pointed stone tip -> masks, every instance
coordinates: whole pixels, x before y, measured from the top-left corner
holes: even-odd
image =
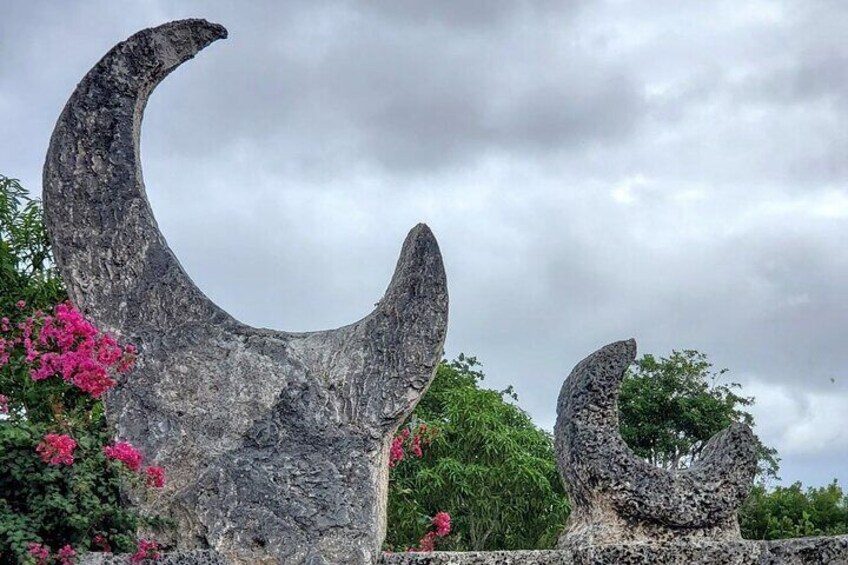
[[[423,223],[419,223],[408,232],[403,244],[399,261],[399,267],[402,264],[409,268],[419,269],[422,265],[434,261],[440,265],[439,270],[443,270],[441,252],[435,236],[429,227]]]
[[[444,278],[444,269],[442,263],[442,259],[438,243],[431,229],[425,223],[419,223],[410,230],[404,241],[396,270],[409,275],[415,272],[415,278]]]
[[[743,422],[733,422],[726,429],[737,435],[748,437],[752,439],[756,436],[755,435],[751,426]]]
[[[603,347],[595,353],[599,354],[603,353],[606,355],[615,352],[623,356],[626,355],[629,359],[629,363],[635,360],[637,353],[637,344],[635,338],[629,338],[629,339],[617,341]]]
[[[435,237],[432,231],[427,224],[423,223],[418,223],[410,230],[408,234],[408,238],[413,239],[431,239],[435,241]]]
[[[228,38],[228,31],[223,25],[202,19],[186,19],[171,22],[160,27],[169,27],[172,29],[182,27],[188,27],[193,35],[200,39],[202,45],[200,49],[204,48],[213,42],[222,39]]]
[[[186,18],[188,19],[176,20],[163,24],[158,27],[167,26],[187,26],[198,30],[202,30],[206,31],[208,35],[213,36],[217,39],[228,38],[228,31],[223,25],[200,18]]]
[[[439,310],[446,309],[447,294],[445,269],[437,240],[427,225],[420,223],[412,228],[404,240],[392,279],[381,303],[385,306],[399,300],[400,295],[425,301],[433,301],[434,307]]]
[[[172,41],[178,55],[178,64],[169,66],[174,67],[192,57],[215,41],[229,37],[225,26],[202,19],[184,19],[171,21],[161,25],[143,30],[128,39],[128,43],[135,38],[151,36],[161,41]],[[184,40],[190,38],[189,42]]]
[[[212,40],[225,39],[228,37],[228,30],[222,25],[214,22],[210,22],[204,19],[190,20],[196,22],[205,29]]]

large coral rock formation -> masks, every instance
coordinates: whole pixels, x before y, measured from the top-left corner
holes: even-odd
[[[384,534],[389,439],[430,383],[442,353],[448,305],[445,277],[438,245],[426,225],[415,227],[404,242],[397,268],[386,293],[373,312],[356,323],[334,330],[300,334],[254,328],[238,322],[211,302],[190,280],[160,234],[145,194],[138,149],[141,121],[148,96],[163,78],[210,43],[227,36],[224,27],[201,20],[184,20],[141,31],[113,48],[80,82],[59,118],[50,145],[44,171],[44,200],[46,219],[57,263],[72,300],[101,326],[140,346],[140,361],[131,378],[120,384],[106,399],[109,420],[116,426],[118,436],[139,446],[149,461],[167,467],[168,485],[157,498],[135,497],[141,507],[177,520],[177,549],[213,548],[233,563],[366,563],[376,561]]]

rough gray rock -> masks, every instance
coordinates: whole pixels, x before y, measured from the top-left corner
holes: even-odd
[[[572,513],[559,545],[562,549],[586,547],[592,545],[639,541],[656,541],[703,538],[725,540],[740,539],[736,512],[749,493],[756,470],[757,456],[755,436],[747,425],[736,424],[714,436],[704,448],[701,459],[688,469],[674,472],[658,469],[635,455],[619,436],[618,405],[619,386],[624,373],[636,356],[636,342],[630,340],[611,344],[597,351],[579,363],[565,381],[558,400],[555,440],[559,469],[572,502]]]
[[[591,546],[570,550],[539,551],[489,552],[403,554],[385,555],[382,561],[383,565],[646,565],[651,564],[674,565],[848,565],[848,536],[835,537],[803,538],[768,542],[744,540],[728,541],[693,540],[664,542],[615,544]]]
[[[537,551],[505,551],[483,552],[446,552],[385,554],[381,562],[382,565],[573,565],[573,560],[571,551]]]
[[[368,563],[376,559],[384,535],[389,441],[394,431],[428,387],[441,356],[447,321],[448,301],[443,263],[435,238],[424,224],[413,228],[404,243],[393,279],[375,311],[358,322],[332,331],[290,333],[244,326],[212,303],[189,279],[158,229],[145,194],[138,149],[142,116],[148,96],[165,76],[216,39],[227,37],[224,27],[201,20],[183,20],[139,32],[112,49],[80,82],[59,118],[51,140],[44,171],[44,203],[47,226],[56,260],[73,302],[104,328],[139,346],[141,357],[136,370],[106,397],[107,412],[119,438],[131,441],[144,452],[147,462],[164,465],[169,476],[165,490],[130,493],[140,508],[176,519],[176,549],[216,549],[233,563]]]
[[[160,559],[155,561],[150,560],[142,563],[154,563],[157,565],[230,565],[230,563],[220,555],[213,551],[196,550],[191,552],[170,554],[163,554]],[[93,553],[88,553],[83,555],[80,561],[80,565],[126,565],[131,562],[129,554]]]
[[[383,554],[381,565],[647,565],[651,564],[674,565],[848,565],[848,536],[838,536],[765,541],[740,540],[724,541],[698,540],[632,543],[592,546],[569,550],[533,551],[452,552]],[[203,561],[203,554],[168,555],[163,562],[170,565],[203,565],[220,561]],[[126,562],[126,557],[101,560],[94,554],[89,554],[83,558],[81,565],[107,565]]]

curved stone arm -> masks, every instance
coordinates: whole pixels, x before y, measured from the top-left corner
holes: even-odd
[[[59,117],[51,139],[44,170],[44,201],[46,221],[56,260],[73,301],[102,324],[126,334],[143,327],[155,331],[167,331],[186,323],[227,318],[191,281],[161,235],[146,197],[139,152],[140,135],[143,113],[150,93],[168,74],[209,44],[228,35],[224,27],[201,20],[183,20],[139,32],[109,51],[80,82]]]
[[[555,435],[559,468],[574,505],[570,526],[563,539],[566,543],[570,536],[583,542],[610,543],[632,539],[654,539],[669,535],[676,529],[676,535],[698,532],[716,537],[739,536],[735,518],[737,509],[749,492],[756,469],[757,455],[755,438],[748,425],[736,424],[713,437],[708,443],[699,462],[684,471],[670,471],[656,468],[634,454],[621,438],[618,428],[618,393],[624,373],[636,356],[636,344],[634,339],[611,344],[597,351],[579,363],[566,380],[559,397]]]
[[[374,423],[382,428],[393,430],[412,410],[431,383],[431,377],[441,359],[441,349],[447,325],[447,294],[446,279],[440,251],[432,233],[426,225],[420,224],[411,230],[403,245],[393,277],[385,294],[372,313],[357,327],[362,350],[370,352],[374,365],[363,372],[360,385],[364,392],[360,395],[361,409],[375,419]],[[429,372],[420,370],[421,365],[429,368]]]

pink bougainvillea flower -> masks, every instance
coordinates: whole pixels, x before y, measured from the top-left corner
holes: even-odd
[[[31,364],[30,375],[33,380],[40,381],[57,375],[94,398],[98,398],[117,384],[110,372],[125,373],[132,367],[137,356],[135,346],[120,347],[112,336],[103,334],[75,308],[67,302],[56,306],[52,315],[37,314],[18,325],[21,335],[15,338],[23,343],[26,354],[26,361]]]
[[[419,541],[418,548],[413,549],[409,548],[406,553],[431,552],[435,551],[435,546],[437,538],[442,538],[448,535],[451,530],[451,516],[446,512],[439,512],[432,518],[432,524],[436,530],[427,532]]]
[[[153,466],[146,467],[147,483],[148,485],[155,488],[160,488],[164,487],[165,481],[165,473],[163,467]]]
[[[133,366],[138,356],[137,348],[131,344],[126,344],[123,349],[123,354],[119,361],[116,371],[120,374],[128,372]]]
[[[393,440],[390,448],[389,459],[389,466],[394,467],[403,460],[404,456],[404,450],[403,446],[404,438],[403,436],[396,436]]]
[[[61,464],[72,465],[74,462],[73,452],[77,445],[75,441],[67,435],[50,433],[45,436],[42,442],[40,442],[36,448],[36,452],[40,454],[43,461],[51,465],[59,465]]]
[[[17,308],[22,309],[26,307],[26,301],[22,300],[19,300],[16,304]]]
[[[451,517],[449,513],[441,511],[437,513],[432,520],[433,525],[437,528],[435,532],[438,537],[445,537],[451,532]]]
[[[155,541],[144,539],[139,539],[136,553],[132,555],[130,559],[134,563],[142,561],[146,559],[157,560],[160,558],[159,548],[159,544]]]
[[[106,537],[101,533],[99,533],[94,536],[93,541],[94,544],[105,552],[111,553],[111,547]]]
[[[435,549],[435,544],[436,536],[435,532],[431,531],[424,535],[419,542],[419,548],[414,551],[421,552],[433,552]]]
[[[9,399],[7,396],[0,394],[0,413],[8,413],[8,405]]]
[[[411,449],[414,455],[418,458],[423,458],[423,451],[421,445],[421,435],[415,435],[412,441]]]
[[[29,555],[35,558],[37,565],[45,565],[48,561],[50,553],[49,547],[39,543],[32,542],[28,544],[28,551]]]
[[[92,359],[85,358],[78,361],[76,371],[71,379],[72,384],[84,392],[88,393],[94,398],[98,398],[115,386],[116,381],[108,375],[106,367]]]
[[[130,443],[121,441],[114,444],[114,446],[104,446],[103,451],[108,458],[122,462],[130,471],[139,471],[143,458],[142,454]]]
[[[69,544],[64,546],[58,551],[57,556],[61,565],[73,565],[76,561],[76,551]]]
[[[429,445],[434,434],[434,430],[429,429],[426,425],[420,424],[413,432],[411,428],[404,428],[399,434],[394,437],[390,446],[389,461],[389,467],[393,468],[403,461],[406,455],[408,450],[416,457],[420,459],[424,454],[424,446]]]

